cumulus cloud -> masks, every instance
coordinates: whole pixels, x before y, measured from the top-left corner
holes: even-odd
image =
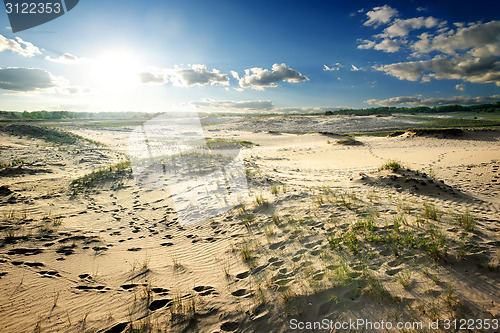
[[[373,26],[377,27],[382,24],[386,24],[386,23],[390,22],[393,17],[398,16],[398,11],[387,5],[383,5],[385,6],[376,7],[366,13],[369,19],[363,23],[366,26]]]
[[[250,88],[258,90],[262,90],[266,87],[274,87],[278,86],[277,82],[291,82],[295,83],[309,80],[306,76],[297,71],[290,68],[284,63],[280,64],[274,64],[271,70],[259,68],[245,69],[245,75],[241,77],[236,73],[233,73],[233,77],[237,78],[239,82],[239,86],[242,88]]]
[[[42,54],[39,48],[35,46],[31,43],[23,40],[19,37],[15,37],[15,39],[9,39],[0,34],[0,52],[8,50],[12,52],[20,55],[24,57],[32,57],[37,54]]]
[[[170,81],[175,85],[179,86],[208,85],[208,84],[212,85],[216,84],[225,85],[229,85],[229,78],[227,74],[222,74],[219,70],[215,69],[209,70],[207,66],[199,64],[195,64],[188,68],[183,69],[177,68],[170,71]]]
[[[14,91],[26,92],[55,87],[58,85],[57,80],[52,74],[42,69],[34,68],[30,68],[10,67],[8,68],[0,68],[0,88],[2,89]]]
[[[337,62],[337,63],[330,67],[326,65],[324,65],[323,70],[324,71],[337,71],[344,66],[341,65],[343,64],[341,64]]]
[[[142,72],[138,74],[140,79],[141,83],[148,84],[148,83],[157,84],[164,84],[168,82],[168,78],[164,75],[160,73],[158,74],[147,72]]]
[[[476,97],[456,96],[451,97],[447,98],[429,98],[425,99],[420,96],[400,96],[382,100],[374,99],[366,100],[365,103],[373,105],[388,106],[393,106],[405,104],[412,106],[431,106],[452,105],[456,104],[467,105],[483,104],[490,103],[495,103],[500,101],[500,95],[494,95],[490,96],[480,96]]]
[[[80,63],[86,61],[86,59],[84,58],[80,58],[76,56],[69,53],[64,53],[64,54],[58,57],[54,57],[46,56],[45,59],[49,61],[54,62],[66,64],[75,64]]]
[[[351,71],[359,71],[360,69],[354,65],[351,65]]]
[[[180,68],[152,69],[148,71],[138,73],[140,81],[145,84],[163,84],[170,83],[176,86],[184,87],[212,85],[229,85],[229,76],[216,69],[209,69],[206,65],[198,64],[188,66],[187,68]]]
[[[456,86],[455,84],[455,89],[460,91],[464,91],[464,89],[465,89],[463,84],[457,84]]]
[[[485,23],[476,23],[466,27],[458,27],[457,30],[451,30],[440,33],[435,36],[427,33],[419,36],[419,40],[412,44],[412,49],[419,54],[425,54],[436,51],[442,53],[450,55],[455,55],[459,51],[469,50],[470,54],[478,57],[493,56],[497,56],[500,52],[500,21],[492,21]]]
[[[397,52],[403,49],[411,52],[407,61],[383,65],[373,66],[374,69],[404,80],[427,82],[432,80],[453,79],[476,83],[494,83],[500,87],[500,63],[498,59],[500,52],[500,21],[478,22],[464,24],[460,22],[448,26],[448,22],[432,17],[418,17],[406,19],[397,18],[392,20],[388,15],[383,16],[382,13],[387,13],[388,8],[375,7],[364,24],[377,26],[387,24],[381,33],[374,34],[372,39],[360,40],[359,49],[373,49],[391,53]],[[409,33],[417,29],[427,29],[417,36]],[[427,58],[427,59],[415,62],[412,58]],[[382,16],[385,20],[375,19]]]
[[[428,82],[432,79],[457,79],[475,83],[494,83],[500,87],[500,62],[493,57],[481,58],[475,58],[467,55],[462,57],[446,58],[441,56],[437,56],[430,60],[402,62],[372,67],[378,71],[382,71],[389,75],[394,76],[402,80],[416,81],[420,79],[424,82]]]
[[[215,109],[234,110],[257,111],[265,111],[273,109],[274,105],[272,101],[268,100],[241,101],[216,100],[208,99],[200,101],[194,101],[190,103],[198,108],[208,108]]]
[[[411,30],[425,28],[432,28],[437,26],[442,22],[434,17],[415,17],[417,18],[403,19],[395,19],[393,23],[388,27],[384,31],[384,35],[387,35],[389,37],[404,37],[408,35]]]
[[[27,92],[45,91],[50,93],[63,94],[79,94],[88,92],[88,89],[80,87],[69,86],[67,81],[65,79],[56,77],[47,71],[42,69],[36,68],[12,67],[0,68],[0,89],[26,93]]]

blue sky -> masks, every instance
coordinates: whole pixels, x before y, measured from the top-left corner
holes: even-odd
[[[283,112],[315,112],[344,107],[402,106],[485,103],[500,100],[500,22],[498,18],[500,6],[491,1],[460,2],[452,1],[414,1],[396,2],[356,1],[348,4],[331,1],[96,1],[82,0],[73,10],[52,21],[34,28],[13,34],[2,5],[0,16],[0,110],[156,111],[194,109],[202,111]]]

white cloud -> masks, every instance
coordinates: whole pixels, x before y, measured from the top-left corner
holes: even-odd
[[[24,41],[19,37],[15,37],[15,39],[9,39],[0,34],[0,52],[7,50],[20,55],[24,57],[32,57],[37,54],[41,54],[40,49],[29,42]]]
[[[194,64],[189,68],[181,69],[177,68],[170,71],[170,80],[174,85],[187,87],[188,86],[199,85],[201,86],[210,84],[211,85],[217,84],[224,85],[229,85],[229,78],[227,74],[222,74],[219,70],[215,69],[209,70],[206,65]]]
[[[466,27],[458,27],[456,31],[453,30],[441,33],[435,36],[429,34],[421,35],[420,40],[414,43],[412,47],[418,54],[425,54],[435,51],[450,55],[454,55],[459,51],[469,50],[471,54],[479,57],[490,56],[497,56],[500,52],[500,21],[493,21],[485,23],[475,23]]]
[[[437,19],[433,17],[415,17],[417,18],[403,19],[395,19],[393,23],[383,31],[389,37],[404,37],[408,35],[411,30],[425,28],[432,28],[437,26],[442,22]]]
[[[455,84],[455,89],[460,91],[464,91],[464,89],[465,89],[463,84],[457,84],[456,86]]]
[[[491,96],[480,96],[476,97],[456,96],[451,97],[447,98],[429,98],[425,99],[419,96],[400,96],[382,100],[376,99],[371,99],[364,102],[372,105],[389,106],[393,106],[405,104],[412,106],[429,106],[452,105],[457,104],[466,105],[470,105],[491,103],[495,103],[500,101],[500,95],[493,95]]]
[[[393,17],[398,16],[398,11],[387,5],[383,5],[385,6],[377,7],[373,8],[373,10],[367,12],[366,15],[370,18],[364,22],[364,26],[373,26],[378,27],[379,25],[389,23]]]
[[[42,69],[34,68],[30,68],[11,67],[7,68],[0,68],[0,89],[23,92],[26,92],[57,87],[57,78],[50,73]]]
[[[428,82],[432,79],[457,79],[475,83],[494,83],[500,87],[500,62],[493,57],[483,58],[475,58],[468,55],[458,57],[449,58],[438,56],[430,60],[394,63],[388,65],[374,66],[374,70],[382,71],[389,75],[395,76],[401,80],[418,81],[421,77],[423,82]]]
[[[198,108],[205,108],[231,110],[258,111],[265,111],[273,109],[274,105],[272,101],[268,100],[241,101],[216,100],[207,99],[200,101],[194,101],[190,103]]]
[[[354,65],[351,65],[351,71],[359,71],[360,69]]]
[[[393,53],[398,51],[399,50],[402,43],[400,41],[392,39],[386,38],[380,42],[374,45],[374,49],[384,51],[389,53]]]
[[[148,83],[157,84],[164,84],[168,82],[168,78],[163,74],[161,73],[155,74],[157,73],[146,72],[142,72],[138,74],[140,79],[141,83],[148,84]]]
[[[176,86],[187,87],[198,85],[198,86],[213,85],[217,84],[222,85],[229,85],[229,76],[220,72],[219,70],[215,69],[210,70],[206,65],[198,64],[188,66],[187,68],[182,68],[152,69],[149,71],[140,72],[138,75],[142,83],[147,84],[162,84],[171,83]]]
[[[419,12],[426,11],[429,9],[426,7],[417,7],[416,10]]]
[[[69,53],[64,53],[64,54],[58,57],[54,57],[46,56],[45,59],[49,61],[54,62],[68,64],[76,64],[81,63],[86,61],[86,59],[84,58],[80,58]]]
[[[498,58],[500,51],[500,21],[463,23],[452,24],[453,29],[449,27],[447,22],[433,17],[418,17],[406,19],[397,18],[391,21],[389,15],[381,15],[388,12],[388,8],[375,7],[369,16],[373,20],[365,22],[365,25],[376,25],[382,23],[388,23],[387,27],[380,33],[372,36],[372,40],[368,39],[360,40],[359,49],[374,49],[390,53],[394,53],[403,49],[412,52],[409,57],[433,57],[422,61],[406,61],[384,65],[374,66],[374,69],[396,77],[402,80],[428,82],[432,80],[455,79],[476,83],[494,83],[500,87],[500,62]],[[416,29],[427,29],[415,38],[409,32]]]
[[[45,70],[37,68],[13,67],[9,67],[7,68],[0,68],[0,89],[8,90],[22,93],[35,92],[43,92],[57,94],[80,94],[89,92],[89,89],[75,86],[69,86],[68,81],[63,78],[55,76]]]
[[[326,65],[324,65],[323,70],[324,71],[337,71],[344,66],[341,65],[343,64],[341,64],[337,62],[337,63],[330,67]]]
[[[258,90],[262,90],[266,87],[278,87],[277,82],[293,82],[293,83],[310,80],[308,78],[299,72],[290,68],[285,64],[273,64],[271,71],[267,70],[268,69],[256,68],[246,69],[243,77],[239,78],[239,84],[241,88],[250,88]]]

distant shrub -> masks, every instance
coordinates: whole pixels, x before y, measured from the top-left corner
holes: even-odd
[[[403,167],[399,162],[394,160],[389,160],[391,161],[388,161],[379,168],[379,171],[384,170],[390,170],[394,172]]]
[[[348,145],[362,145],[362,142],[356,140],[355,137],[349,136],[345,136],[345,137],[341,139],[336,141],[337,144]]]

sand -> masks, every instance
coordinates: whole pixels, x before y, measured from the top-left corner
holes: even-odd
[[[263,122],[242,130],[229,122],[205,127],[206,137],[251,141],[254,145],[241,147],[250,192],[238,206],[203,222],[181,227],[169,189],[145,189],[137,185],[128,169],[85,187],[72,186],[70,182],[99,168],[126,161],[127,138],[132,128],[70,128],[74,133],[106,144],[98,146],[86,141],[63,145],[0,132],[0,162],[20,160],[24,162],[0,167],[0,332],[290,332],[292,322],[331,320],[337,322],[360,319],[391,322],[423,322],[423,330],[411,328],[405,331],[435,331],[428,328],[429,321],[466,318],[498,320],[500,316],[498,267],[500,258],[500,136],[498,131],[467,130],[456,136],[441,133],[421,134],[409,133],[392,137],[358,136],[356,146],[335,143],[344,136],[317,133],[289,134]],[[394,170],[378,170],[388,160],[398,160],[402,166]]]

